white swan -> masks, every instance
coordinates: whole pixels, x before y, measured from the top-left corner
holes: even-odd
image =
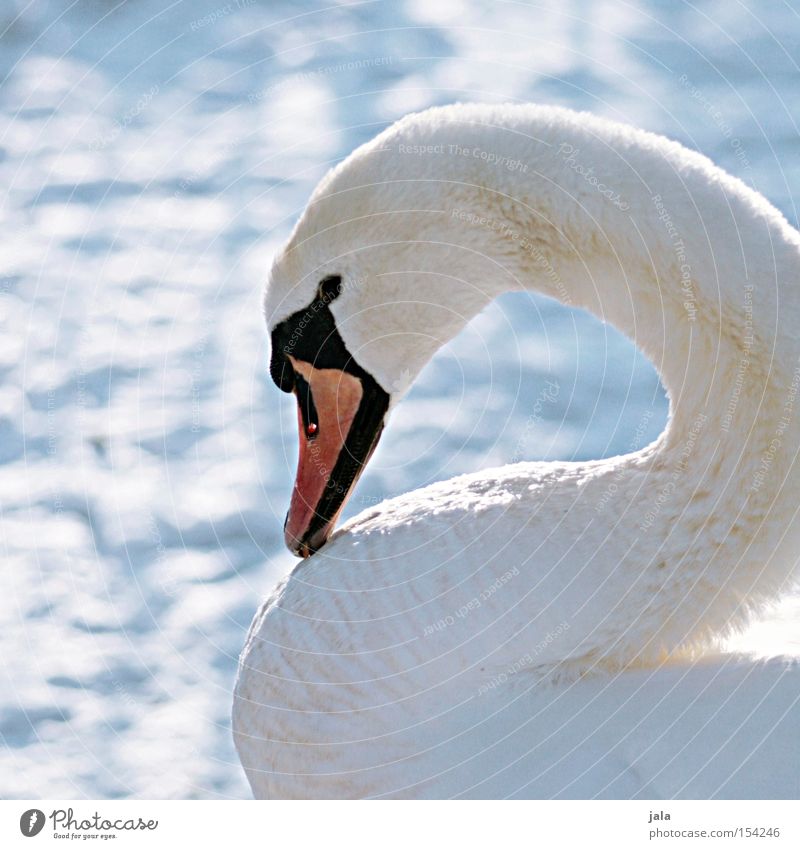
[[[257,797],[452,796],[798,796],[798,668],[789,661],[756,662],[701,654],[712,638],[739,628],[790,586],[798,545],[800,236],[766,200],[697,154],[663,138],[583,114],[534,106],[457,105],[408,116],[353,153],[323,180],[273,268],[266,298],[274,380],[299,398],[300,462],[286,528],[288,546],[307,556],[258,612],[242,655],[232,718],[239,754]],[[632,455],[583,463],[523,463],[435,484],[367,510],[325,541],[347,494],[377,440],[388,410],[437,349],[499,293],[526,288],[584,308],[624,331],[655,362],[672,401],[668,427],[656,442]]]

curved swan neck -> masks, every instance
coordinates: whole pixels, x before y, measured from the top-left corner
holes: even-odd
[[[702,414],[721,420],[720,438],[737,427],[728,366],[737,365],[736,396],[766,390],[771,375],[779,385],[796,366],[800,345],[789,321],[798,313],[797,277],[800,266],[798,234],[762,198],[700,156],[662,138],[581,115],[562,113],[556,123],[550,110],[536,111],[525,121],[526,109],[504,111],[505,122],[471,122],[468,114],[447,135],[464,138],[463,144],[442,146],[467,153],[485,155],[490,162],[478,171],[464,166],[464,156],[451,156],[454,175],[481,187],[449,207],[450,220],[468,235],[452,239],[457,245],[466,241],[496,260],[504,272],[484,276],[479,286],[492,297],[511,288],[524,288],[548,295],[568,305],[584,308],[626,334],[656,365],[672,402],[673,431],[692,427]],[[442,206],[448,206],[448,183],[443,182]]]
[[[508,290],[530,289],[587,310],[623,331],[655,363],[670,396],[671,417],[662,439],[641,453],[591,466],[591,479],[613,479],[621,501],[630,498],[624,522],[648,535],[655,559],[689,556],[703,527],[708,554],[723,564],[727,555],[710,553],[716,543],[731,555],[749,538],[751,543],[739,555],[755,565],[762,558],[786,559],[784,552],[770,549],[781,523],[788,525],[798,472],[793,456],[800,441],[800,421],[795,402],[800,374],[798,356],[800,237],[764,199],[702,157],[666,139],[585,115],[546,107],[447,107],[404,119],[347,159],[319,189],[296,239],[307,247],[307,230],[325,232],[341,218],[342,203],[354,209],[342,234],[358,246],[347,255],[360,282],[354,297],[343,296],[332,306],[342,336],[366,368],[390,389],[418,372],[433,353],[493,298]],[[591,519],[592,504],[575,508]]]
[[[713,415],[728,404],[719,366],[752,351],[751,364],[766,363],[777,341],[777,366],[787,367],[798,345],[778,325],[778,303],[796,316],[797,233],[759,196],[701,156],[663,138],[589,116],[549,107],[448,107],[408,117],[354,153],[320,185],[282,263],[313,252],[318,235],[334,231],[355,247],[335,254],[332,268],[348,271],[353,297],[342,297],[332,306],[341,333],[388,392],[415,376],[432,355],[492,299],[509,290],[529,289],[586,309],[628,335],[655,363],[673,403],[673,415],[690,425],[705,407]],[[328,258],[311,263],[316,276]],[[292,278],[302,277],[303,269],[290,267]],[[415,333],[411,343],[397,335]],[[342,205],[352,210],[343,221]]]

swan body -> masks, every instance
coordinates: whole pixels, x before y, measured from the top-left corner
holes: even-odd
[[[265,303],[278,369],[291,369],[300,407],[301,461],[286,530],[290,548],[307,556],[256,614],[241,660],[233,710],[237,748],[257,797],[612,796],[796,796],[799,670],[789,659],[757,663],[710,652],[712,641],[740,629],[792,586],[797,554],[800,345],[798,334],[800,237],[768,202],[701,156],[660,137],[583,114],[537,106],[456,105],[408,116],[353,153],[322,181],[272,270]],[[624,331],[655,363],[670,396],[670,420],[659,440],[632,455],[582,463],[521,463],[438,483],[368,509],[330,536],[336,516],[396,402],[433,353],[502,291],[531,289],[591,311]],[[361,453],[357,469],[318,462],[355,445]],[[341,499],[310,500],[325,516],[314,525],[305,495],[342,488]],[[308,398],[319,399],[320,450],[316,451]],[[338,412],[326,413],[325,392],[342,385]],[[340,370],[326,345],[333,334],[346,362]],[[308,329],[324,315],[326,331],[316,336]],[[305,352],[318,338],[320,357]],[[374,430],[353,443],[358,427]]]

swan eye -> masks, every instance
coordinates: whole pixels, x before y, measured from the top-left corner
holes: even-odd
[[[318,288],[318,298],[324,303],[329,303],[337,298],[341,294],[342,286],[342,280],[339,275],[327,277],[320,282]]]

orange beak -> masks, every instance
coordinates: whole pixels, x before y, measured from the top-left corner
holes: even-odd
[[[300,557],[308,557],[323,545],[332,531],[352,489],[379,438],[383,417],[381,413],[379,429],[372,427],[373,433],[360,433],[366,423],[372,425],[375,417],[369,414],[361,378],[337,368],[318,368],[302,360],[288,356],[295,373],[295,393],[298,405],[299,451],[297,473],[284,528],[286,546]]]

